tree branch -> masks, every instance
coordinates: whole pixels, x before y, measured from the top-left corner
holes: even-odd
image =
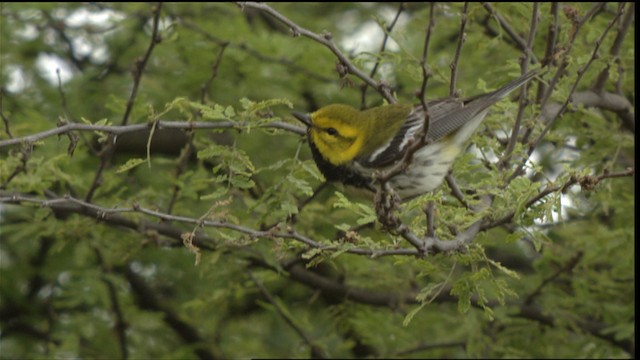
[[[578,70],[576,79],[565,101],[554,117],[549,121],[536,140],[529,146],[528,156],[530,156],[546,135],[558,118],[560,117],[567,107],[583,75],[588,69],[595,59],[599,58],[599,49],[601,44],[604,40],[609,31],[622,15],[623,13],[620,9],[610,22],[597,41],[591,56],[585,65]],[[571,49],[572,45],[565,55],[563,63],[559,68],[554,79],[555,80],[560,76],[560,69],[564,69],[568,63],[568,53]],[[574,35],[575,35],[590,16],[591,12],[586,15],[576,27]],[[543,108],[549,95],[546,95],[541,105]],[[548,94],[549,94],[554,87],[550,87]]]
[[[10,128],[10,122],[9,118],[5,115],[4,110],[4,87],[0,87],[0,116],[2,119],[4,126],[5,133],[6,133],[9,138],[13,138],[13,135]]]
[[[457,78],[457,74],[458,62],[461,54],[462,44],[465,42],[466,38],[465,28],[467,23],[468,14],[468,7],[469,3],[465,2],[463,7],[463,11],[461,17],[461,24],[458,39],[454,56],[450,64],[451,76],[449,92],[449,96],[456,96],[455,86]]]
[[[158,34],[159,19],[163,3],[159,2],[154,10],[152,34],[149,46],[145,54],[141,59],[137,59],[134,65],[133,74],[133,84],[132,88],[121,123],[122,126],[127,125],[138,91],[143,72],[154,48],[161,40]],[[87,202],[91,201],[95,192],[100,185],[102,180],[102,175],[104,171],[109,165],[115,149],[115,138],[109,136],[99,154],[100,160],[100,164],[95,174],[91,185],[85,196]]]
[[[297,64],[293,61],[285,57],[274,57],[263,54],[244,43],[240,43],[236,44],[229,41],[217,38],[199,27],[195,24],[187,20],[180,18],[180,24],[186,28],[195,32],[203,36],[207,40],[220,46],[224,44],[228,44],[227,46],[244,52],[260,61],[262,63],[267,63],[278,64],[287,68],[288,71],[300,73],[307,77],[319,82],[327,83],[335,81],[333,79],[312,71],[304,67]],[[177,18],[180,15],[176,15]]]
[[[221,221],[206,220],[192,217],[173,215],[145,208],[135,204],[131,207],[123,208],[107,208],[69,196],[44,199],[23,194],[0,191],[0,203],[17,204],[34,204],[51,209],[55,212],[80,214],[111,225],[119,226],[139,232],[152,238],[158,234],[176,240],[170,244],[176,246],[183,243],[183,236],[188,230],[178,228],[169,224],[169,222],[174,222],[214,228],[226,229],[255,238],[272,239],[276,238],[293,240],[323,251],[343,251],[354,254],[376,257],[398,255],[419,256],[418,252],[411,249],[374,249],[352,248],[345,249],[341,246],[323,244],[299,233],[292,229],[282,232],[277,229],[263,230],[257,230],[244,226]],[[193,245],[210,250],[216,250],[216,240],[204,234],[196,232],[193,237]],[[165,221],[161,223],[154,222],[144,219],[138,221],[122,216],[127,213],[141,213]]]
[[[554,56],[562,56],[561,61],[543,97],[542,95],[540,103],[542,108],[545,106],[560,77],[565,75],[566,68],[569,64],[569,57],[578,33],[582,29],[583,25],[603,7],[605,3],[595,3],[592,7],[581,19],[577,19],[578,15],[574,13],[574,10],[568,6],[564,7],[565,16],[570,17],[573,23],[573,27],[570,31],[568,43],[565,49],[558,49],[559,54],[554,54]]]
[[[400,3],[396,14],[391,24],[384,29],[384,35],[381,46],[379,52],[380,56],[384,53],[390,35],[405,7],[405,3]],[[366,92],[369,86],[365,83],[361,88],[361,109],[365,109],[366,103],[365,99],[366,97]],[[377,72],[381,61],[379,56],[369,75],[370,78],[373,78]]]
[[[400,357],[405,357],[408,355],[412,355],[419,352],[429,351],[429,350],[445,348],[454,347],[460,347],[466,350],[467,342],[465,341],[444,341],[440,342],[423,342],[416,346],[412,348],[400,351],[393,355]]]
[[[585,319],[581,319],[575,322],[579,329],[584,332],[608,342],[617,347],[630,354],[632,358],[635,358],[635,343],[633,339],[629,339],[621,340],[617,339],[614,333],[607,332],[603,331],[612,326],[607,324],[599,322],[591,321]],[[539,306],[522,304],[520,307],[518,313],[511,316],[532,320],[546,326],[553,327],[557,326],[557,321],[553,316],[547,315],[544,312]],[[570,324],[564,326],[571,331],[577,331],[571,322]]]
[[[118,339],[122,359],[125,360],[129,358],[128,349],[128,343],[126,333],[128,326],[121,308],[116,287],[112,281],[107,276],[103,276],[102,281],[106,284],[109,299],[111,304],[111,308],[116,320],[114,326],[114,331]],[[106,264],[99,248],[94,247],[94,251],[100,267],[104,274],[109,274],[111,271]]]
[[[539,286],[532,292],[526,297],[524,303],[528,305],[532,303],[535,298],[540,295],[545,286],[549,285],[551,283],[558,277],[563,273],[570,273],[580,261],[584,253],[582,251],[578,251],[575,255],[568,260],[563,266],[559,268],[551,275],[543,280]]]
[[[311,289],[318,290],[332,302],[349,300],[374,306],[388,307],[392,309],[397,309],[404,304],[421,304],[416,298],[418,294],[412,291],[404,292],[386,292],[370,290],[346,285],[341,281],[330,279],[306,269],[304,265],[293,261],[289,266],[283,265],[284,269],[292,280],[299,282]],[[617,340],[614,334],[602,332],[611,325],[600,322],[580,319],[574,322],[580,329],[586,333],[604,340],[633,355],[635,354],[635,345],[633,340]],[[516,312],[511,316],[531,320],[546,326],[554,327],[558,325],[555,317],[544,314],[544,310],[537,305],[527,304],[522,301],[515,301],[507,304],[516,308]],[[480,304],[477,296],[473,295],[471,299],[471,306],[480,309],[484,307],[494,308],[498,306],[502,306],[502,302],[491,300]],[[441,291],[433,301],[437,303],[448,303],[456,302],[460,300],[448,291]],[[261,259],[253,258],[253,264],[279,273],[283,270],[274,266]],[[566,327],[571,331],[575,331],[575,327],[568,323]]]
[[[602,174],[597,176],[585,176],[581,177],[571,176],[564,184],[555,186],[551,184],[547,185],[545,189],[541,191],[526,202],[524,206],[525,209],[529,208],[538,201],[550,194],[556,192],[564,192],[574,185],[578,184],[585,190],[591,190],[600,182],[605,179],[611,178],[626,177],[632,176],[636,173],[634,168],[630,168],[624,171],[613,173],[606,171]],[[484,231],[497,226],[505,224],[511,221],[515,215],[515,211],[509,212],[509,214],[498,220],[481,225],[480,231]]]
[[[515,42],[517,46],[521,51],[526,52],[527,50],[527,43],[513,28],[501,14],[497,12],[490,3],[482,3],[483,7],[488,11],[490,15],[494,16],[500,25],[500,27],[504,29],[511,39]],[[531,59],[534,63],[538,63],[538,59],[536,58],[534,54],[531,54]]]
[[[123,275],[129,283],[137,301],[138,305],[141,309],[156,312],[161,312],[164,316],[163,321],[186,343],[194,346],[194,352],[201,360],[211,360],[224,357],[211,351],[207,348],[208,342],[199,335],[197,329],[185,321],[169,308],[163,305],[153,290],[142,277],[133,271],[129,265],[125,265],[114,269]]]
[[[430,2],[429,22],[425,30],[425,42],[424,42],[422,54],[420,62],[422,73],[422,81],[420,89],[417,95],[423,108],[425,114],[428,114],[427,110],[426,99],[426,89],[428,81],[432,73],[428,64],[428,50],[431,39],[432,34],[435,23],[434,14],[435,2]]]
[[[288,314],[288,312],[283,309],[279,302],[276,301],[270,293],[258,279],[254,276],[252,272],[248,270],[247,272],[253,282],[262,294],[272,305],[276,311],[295,332],[300,336],[310,349],[312,358],[321,358],[323,359],[328,358],[326,351],[311,338],[304,329],[301,328]]]
[[[619,54],[625,37],[630,28],[635,16],[635,3],[631,2],[628,6],[626,13],[623,20],[619,25],[618,32],[610,49],[610,53],[615,63],[620,63]],[[604,90],[606,82],[609,77],[610,66],[607,64],[598,77],[592,89],[597,93],[602,93]],[[626,6],[626,4],[621,4],[621,6]]]
[[[162,2],[158,2],[155,9],[153,11],[153,15],[151,39],[147,50],[142,58],[136,59],[132,72],[133,76],[133,84],[130,95],[127,101],[125,112],[120,125],[127,125],[138,91],[144,70],[156,45],[162,41],[162,40],[158,33],[159,27],[159,20],[162,7]]]
[[[257,9],[266,13],[283,23],[291,29],[294,37],[302,35],[311,39],[327,47],[338,59],[347,72],[354,75],[376,90],[391,104],[398,102],[393,96],[388,85],[382,82],[377,82],[353,64],[332,40],[332,36],[330,33],[318,34],[304,28],[300,26],[274,9],[264,3],[250,2],[236,2],[242,8],[247,7]]]
[[[201,92],[201,104],[205,104],[208,99],[211,85],[217,76],[220,65],[222,61],[223,55],[226,49],[230,42],[223,42],[220,46],[218,53],[211,67],[211,75],[207,81],[202,85]]]
[[[549,22],[549,26],[547,32],[547,38],[545,50],[545,55],[542,61],[542,66],[548,66],[555,65],[554,54],[556,49],[557,37],[559,27],[558,22],[559,18],[558,16],[560,3],[556,2],[551,2],[550,14],[554,20]],[[546,91],[546,84],[543,82],[539,82],[538,91],[536,97],[536,103],[540,103]],[[522,142],[525,143],[528,139],[523,136]],[[525,136],[528,137],[530,133],[526,131]]]
[[[50,137],[65,134],[72,131],[102,132],[114,135],[118,135],[151,129],[153,123],[136,124],[128,125],[104,125],[73,123],[68,123],[49,130],[22,137],[16,137],[6,140],[0,140],[0,148],[10,146],[22,144],[32,144],[40,140]],[[300,135],[305,135],[306,131],[301,127],[287,123],[276,121],[266,124],[260,125],[256,125],[250,122],[221,121],[209,122],[170,121],[157,121],[156,130],[165,129],[195,130],[202,129],[236,129],[246,127],[251,127],[266,128],[284,130]]]
[[[501,168],[507,168],[509,165],[509,161],[518,139],[518,135],[520,134],[520,129],[525,108],[528,103],[527,96],[528,83],[524,83],[520,90],[519,104],[518,111],[512,132],[503,157],[500,162]],[[533,4],[533,9],[531,17],[531,22],[529,34],[523,57],[521,63],[521,74],[523,75],[527,73],[530,59],[533,54],[532,46],[534,41],[538,23],[538,4],[537,2]]]

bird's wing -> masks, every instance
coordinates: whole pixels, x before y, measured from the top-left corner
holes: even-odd
[[[462,106],[458,106],[458,104],[449,104],[449,99],[445,99],[440,103],[434,105],[428,104],[428,110],[430,117],[430,122],[427,138],[432,141],[437,141],[459,129],[461,126],[467,123],[486,110],[491,106],[536,76],[540,72],[536,71],[532,71],[506,84],[500,88],[492,92],[465,99]]]
[[[408,114],[404,123],[391,140],[368,156],[364,159],[358,160],[363,166],[372,168],[385,167],[400,159],[403,155],[410,141],[415,138],[417,134],[421,131],[424,123],[424,113],[421,107],[414,107],[410,113]]]
[[[506,84],[495,91],[463,100],[451,97],[427,102],[427,109],[429,116],[429,125],[427,139],[433,142],[438,141],[457,130],[514,90],[530,80],[540,72],[532,71]],[[409,144],[422,130],[425,122],[424,109],[422,105],[416,105],[407,117],[404,124],[389,142],[364,159],[357,159],[361,165],[371,168],[385,167],[402,158]]]

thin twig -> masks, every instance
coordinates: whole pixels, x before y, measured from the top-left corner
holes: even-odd
[[[294,319],[289,316],[287,311],[284,310],[281,305],[271,294],[266,288],[253,274],[250,270],[246,270],[249,276],[260,292],[269,301],[276,311],[284,320],[302,339],[309,347],[311,351],[312,358],[326,358],[328,357],[325,350],[312,339],[302,327],[297,324]]]
[[[526,43],[524,39],[519,35],[517,31],[513,29],[513,28],[503,16],[495,10],[491,4],[487,3],[482,3],[484,8],[497,20],[500,25],[506,32],[509,36],[516,44],[518,48],[522,51],[526,51]],[[532,54],[531,59],[534,63],[538,63],[538,61],[534,54]]]
[[[126,108],[121,123],[123,125],[127,125],[136,98],[138,93],[139,85],[141,81],[144,70],[156,45],[162,40],[158,33],[159,27],[159,20],[162,7],[162,2],[158,2],[153,12],[154,13],[152,27],[151,39],[148,47],[143,57],[136,60],[132,71],[133,77],[133,83],[130,95],[127,101]]]
[[[623,20],[619,25],[618,32],[610,50],[610,54],[614,62],[619,64],[620,62],[619,54],[625,37],[628,32],[635,17],[635,3],[630,2]],[[605,85],[609,77],[610,66],[608,62],[606,66],[599,75],[593,88],[594,91],[600,93],[604,91]],[[626,3],[622,3],[618,6],[624,7]]]
[[[221,39],[214,36],[197,25],[183,18],[179,18],[180,24],[186,28],[195,32],[201,35],[207,40],[219,46],[221,46],[226,43],[228,44],[228,48],[236,49],[246,53],[256,59],[262,64],[268,63],[277,64],[286,67],[288,71],[300,73],[316,82],[329,83],[334,82],[334,79],[312,71],[305,67],[295,63],[295,62],[285,57],[275,57],[263,54],[244,43],[233,43],[228,40]]]
[[[188,132],[188,139],[185,144],[178,159],[174,173],[174,176],[176,180],[182,175],[194,150],[194,146],[193,142],[195,135],[195,133],[192,128]],[[224,41],[220,46],[218,53],[211,67],[211,77],[201,86],[201,104],[204,105],[209,95],[211,85],[217,76],[219,67],[221,63],[224,52],[229,43]],[[167,209],[167,213],[171,213],[176,202],[181,188],[178,181],[175,182],[177,183],[173,186],[172,193]],[[197,112],[196,116],[200,117],[200,112]]]
[[[396,163],[388,169],[384,171],[376,171],[373,176],[378,185],[374,200],[377,218],[384,228],[390,231],[396,232],[409,242],[423,256],[428,253],[428,248],[425,244],[425,241],[413,233],[399,218],[395,213],[397,210],[400,200],[396,192],[388,183],[394,176],[402,172],[411,164],[414,153],[428,142],[425,127],[428,127],[429,117],[425,114],[425,125],[420,133],[417,134],[407,147],[407,150],[400,161]]]
[[[32,144],[46,138],[63,134],[73,131],[98,132],[102,132],[114,135],[118,135],[140,131],[149,130],[153,124],[152,123],[136,124],[120,126],[114,125],[102,125],[78,123],[69,123],[64,125],[37,133],[21,137],[16,137],[6,140],[0,140],[0,148],[10,146],[25,144]],[[278,121],[273,122],[261,125],[256,125],[249,122],[222,121],[210,122],[170,121],[157,121],[156,130],[165,129],[196,130],[194,129],[241,129],[249,126],[270,129],[275,129],[288,131],[300,135],[306,135],[306,130],[302,127]]]
[[[229,44],[229,42],[223,42],[220,46],[220,48],[212,65],[211,70],[211,75],[205,84],[202,85],[201,94],[201,104],[205,104],[206,100],[208,100],[210,88],[214,80],[217,76],[219,67],[222,61],[223,55],[225,50]]]
[[[432,74],[431,70],[428,64],[428,50],[431,39],[432,32],[435,25],[434,12],[435,3],[431,1],[430,8],[429,22],[425,31],[425,39],[420,64],[422,72],[422,81],[420,89],[417,95],[425,115],[423,129],[422,133],[426,135],[429,129],[430,121],[428,109],[428,105],[426,101],[426,89],[428,81]]]
[[[57,67],[56,72],[58,83],[58,91],[60,95],[62,108],[65,114],[64,118],[60,119],[59,123],[65,123],[73,120],[70,112],[67,106],[65,93],[62,86],[62,82],[60,74],[60,69]],[[77,145],[78,140],[78,136],[73,133],[67,133],[69,140],[69,144],[67,152],[70,156],[72,156]],[[92,146],[87,148],[92,149]]]
[[[452,175],[449,172],[445,177],[447,184],[451,190],[451,194],[466,208],[469,209],[469,204],[465,201],[464,196],[464,195],[460,189]]]
[[[541,293],[544,287],[551,283],[559,276],[563,273],[570,273],[575,267],[577,265],[584,254],[582,251],[578,251],[575,255],[570,258],[563,266],[559,268],[551,275],[543,280],[537,288],[527,296],[524,302],[526,304],[531,304],[536,297]]]
[[[113,329],[118,339],[122,359],[125,360],[129,358],[128,351],[128,343],[126,333],[127,328],[129,327],[125,319],[125,317],[121,308],[117,288],[107,275],[112,272],[111,271],[106,264],[99,248],[93,247],[99,265],[105,276],[102,276],[102,280],[106,286],[112,310],[116,320]]]
[[[466,39],[466,35],[465,31],[468,15],[468,7],[469,3],[465,1],[463,8],[461,16],[461,24],[455,53],[453,58],[450,64],[451,74],[450,86],[449,91],[449,96],[455,96],[456,92],[455,90],[455,86],[457,78],[457,74],[458,64],[461,53],[462,45]]]
[[[434,213],[435,207],[434,200],[433,202],[432,200],[427,202],[426,206],[424,207],[424,211],[426,218],[426,222],[427,226],[426,235],[428,237],[435,237],[435,217]]]
[[[56,74],[58,82],[58,91],[59,95],[60,95],[62,108],[65,114],[65,116],[67,120],[71,120],[72,118],[71,114],[68,108],[66,100],[66,96],[63,89],[62,84],[62,82],[59,68],[56,68]]]
[[[122,208],[108,208],[81,200],[71,196],[55,197],[44,199],[24,194],[4,191],[0,191],[0,203],[21,204],[34,204],[57,211],[75,213],[92,218],[98,221],[135,230],[146,234],[148,229],[178,241],[175,245],[182,244],[185,230],[169,225],[173,222],[195,225],[199,227],[209,227],[229,230],[255,238],[273,239],[277,238],[293,240],[324,251],[340,251],[344,250],[341,246],[323,244],[299,233],[292,229],[282,232],[267,230],[262,231],[223,221],[205,220],[201,218],[196,218],[169,214],[146,208],[136,204],[130,207]],[[351,248],[346,250],[347,253],[376,257],[399,255],[420,256],[419,252],[413,249],[394,248],[388,249],[373,249]],[[208,249],[214,249],[215,240],[201,233],[195,233],[193,244],[199,248]],[[163,221],[162,223],[144,220],[137,221],[123,216],[128,213],[135,213],[144,214]]]
[[[11,173],[6,178],[4,182],[0,184],[0,189],[6,189],[11,181],[17,176],[21,173],[27,173],[27,164],[30,158],[30,156],[33,150],[33,146],[30,144],[26,144],[18,150],[20,156],[19,163]]]
[[[173,186],[172,193],[169,203],[167,207],[167,213],[172,213],[174,207],[177,201],[180,191],[181,187],[178,180],[179,178],[184,172],[195,149],[193,142],[195,136],[195,132],[193,130],[189,130],[188,139],[185,145],[182,150],[174,171],[174,177],[176,180],[176,184]]]
[[[400,3],[399,7],[395,16],[390,25],[386,27],[384,31],[384,35],[380,50],[379,49],[379,54],[384,53],[389,37],[390,39],[390,34],[395,26],[399,18],[405,7],[405,3]],[[379,57],[371,71],[369,75],[372,79],[375,76],[380,64],[380,60]]]
[[[154,10],[153,22],[153,26],[150,43],[145,54],[141,59],[137,59],[134,65],[133,74],[133,86],[121,121],[121,125],[127,125],[132,110],[134,105],[142,75],[147,63],[156,44],[160,42],[161,38],[158,34],[159,20],[163,2],[159,2]],[[87,202],[91,201],[95,193],[102,181],[102,175],[104,171],[108,166],[115,150],[115,137],[109,136],[103,148],[99,154],[100,160],[100,164],[85,198]]]
[[[292,30],[294,37],[303,35],[325,46],[338,58],[339,62],[347,72],[354,75],[376,90],[391,104],[398,102],[393,96],[390,87],[383,82],[376,81],[354,65],[332,40],[332,36],[330,33],[318,34],[304,28],[300,26],[271,7],[263,3],[251,2],[236,2],[241,8],[248,7],[260,10],[270,15],[286,25]]]
[[[10,126],[10,122],[9,118],[5,115],[4,110],[4,87],[0,87],[0,116],[2,119],[4,125],[4,129],[7,136],[11,139],[14,137],[11,131]]]
[[[435,237],[427,237],[425,240],[425,247],[435,252],[443,252],[460,251],[464,249],[467,245],[471,243],[481,229],[481,221],[478,221],[468,227],[466,231],[458,235],[455,239],[444,241]]]
[[[552,186],[548,185],[545,189],[541,191],[526,202],[524,208],[528,208],[548,195],[552,193],[560,192],[564,192],[574,185],[579,184],[585,190],[590,190],[596,186],[600,182],[605,179],[634,176],[635,172],[635,168],[630,168],[628,169],[617,173],[606,172],[597,176],[589,176],[579,177],[571,176],[564,184]],[[480,230],[483,231],[511,222],[516,213],[515,211],[511,211],[510,213],[500,219],[482,225]]]
[[[606,36],[615,23],[619,20],[623,13],[623,12],[620,8],[619,10],[614,18],[610,22],[600,37],[596,42],[590,58],[585,65],[578,70],[576,79],[565,101],[553,118],[549,121],[536,140],[529,146],[528,157],[530,156],[546,135],[556,121],[564,112],[571,100],[573,94],[576,90],[578,85],[584,74],[590,66],[599,56],[599,49]],[[576,33],[583,24],[592,16],[587,13],[576,30]],[[568,62],[567,57],[562,63],[566,65],[559,67],[561,68],[565,67]],[[548,98],[547,95],[543,101],[542,107]],[[560,75],[556,72],[556,76]]]
[[[546,126],[535,140],[530,143],[527,154],[509,177],[508,182],[521,175],[523,170],[531,155],[542,141],[555,122],[564,112],[572,100],[573,95],[582,77],[588,68],[599,55],[599,49],[600,45],[612,27],[623,14],[619,11],[609,24],[597,41],[590,58],[584,66],[578,70],[576,79],[569,93],[564,102],[551,118],[547,120]],[[542,98],[540,106],[544,109],[555,86],[564,72],[569,63],[569,55],[572,49],[578,33],[585,23],[600,10],[604,3],[597,3],[583,17],[578,19],[573,9],[566,7],[564,9],[566,16],[570,17],[573,23],[568,47],[564,53],[561,64],[554,75],[545,94]],[[528,138],[529,134],[525,134],[523,138]]]
[[[566,48],[562,50],[562,60],[549,84],[548,88],[540,102],[541,107],[545,106],[549,98],[561,76],[565,76],[565,70],[569,64],[570,54],[577,37],[577,35],[587,21],[592,17],[599,12],[601,8],[606,4],[603,3],[595,3],[590,9],[581,19],[572,19],[573,24],[569,34],[569,39]],[[565,16],[574,16],[573,11],[569,6],[564,6]],[[608,33],[608,30],[604,31]]]
[[[298,208],[298,212],[299,212],[322,192],[329,184],[329,182],[325,181],[319,185],[315,190],[314,188],[313,194],[307,198],[299,202],[297,206]]]
[[[542,66],[551,66],[555,65],[554,53],[556,50],[556,45],[559,26],[559,16],[558,18],[560,4],[556,1],[551,3],[550,13],[553,19],[549,24],[549,27],[547,33],[547,39],[544,58],[542,62]],[[536,98],[536,103],[540,103],[544,95],[546,88],[546,84],[540,81]],[[530,134],[529,129],[522,138],[522,143],[526,143]]]
[[[417,95],[423,107],[425,114],[427,113],[427,109],[426,100],[425,101],[427,83],[429,79],[432,74],[431,70],[428,64],[428,50],[431,39],[432,32],[435,25],[434,12],[435,3],[431,1],[430,5],[430,9],[429,22],[425,30],[425,41],[423,46],[423,50],[420,62],[422,73],[422,81],[420,89]]]
[[[380,49],[378,52],[379,55],[369,75],[370,78],[374,78],[380,65],[381,61],[381,57],[385,50],[391,33],[404,9],[405,9],[405,4],[401,2],[395,16],[390,25],[384,28],[384,35]],[[364,109],[366,105],[366,92],[368,88],[367,84],[363,84],[361,88],[361,108]]]
[[[513,129],[503,157],[499,163],[501,168],[508,168],[511,155],[517,143],[525,108],[528,103],[526,95],[527,93],[528,84],[526,82],[521,88],[520,92],[518,113],[517,114]],[[532,46],[535,39],[539,17],[538,12],[538,4],[537,2],[533,4],[532,16],[529,35],[521,64],[521,74],[523,75],[529,72],[528,67],[531,55],[533,54]]]
[[[422,343],[412,348],[395,353],[396,356],[401,357],[406,357],[407,355],[411,355],[420,352],[438,349],[455,347],[459,347],[465,349],[468,342],[462,341],[447,341],[445,342],[430,342]]]

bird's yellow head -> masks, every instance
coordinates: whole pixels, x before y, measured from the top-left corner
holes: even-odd
[[[322,156],[333,165],[341,165],[353,160],[362,150],[365,138],[368,136],[369,124],[366,120],[361,119],[361,112],[351,106],[339,104],[334,104],[323,107],[310,115],[294,112],[293,115],[308,126],[308,132],[310,140],[316,147]]]

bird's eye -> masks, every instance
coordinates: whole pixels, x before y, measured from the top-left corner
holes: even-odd
[[[338,131],[334,128],[330,127],[331,128],[327,128],[326,131],[329,135],[335,136],[338,135]]]

